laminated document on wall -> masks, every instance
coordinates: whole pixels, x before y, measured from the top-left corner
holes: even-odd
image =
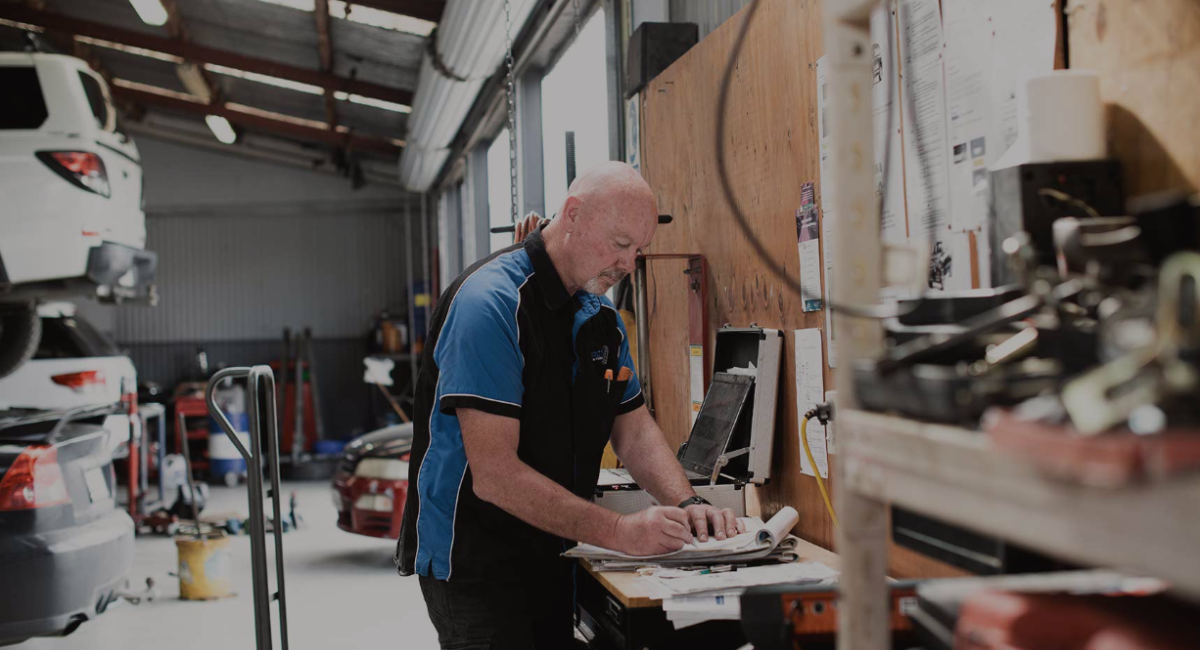
[[[821,331],[816,328],[795,330],[795,366],[797,413],[799,421],[805,413],[824,400],[823,367],[821,352]],[[814,418],[809,421],[806,429],[808,444],[818,470],[823,478],[828,478],[828,464],[827,449],[824,425]],[[803,449],[803,442],[800,444],[800,465],[802,473],[813,476],[814,469]]]
[[[820,206],[821,246],[823,255],[825,294],[825,325],[827,333],[827,352],[830,368],[835,367],[835,340],[834,316],[832,308],[833,295],[832,289],[835,248],[832,225],[836,209],[831,200],[832,192],[828,191],[832,170],[832,153],[828,123],[828,97],[826,57],[817,59],[816,68],[818,99],[818,127],[821,183]]]
[[[988,173],[1015,142],[1019,133],[1018,108],[1025,81],[1032,76],[1049,72],[1054,68],[1057,16],[1054,2],[1046,0],[1008,0],[999,3],[986,0],[943,0],[945,44],[944,54],[949,138],[948,159],[950,194],[951,228],[958,231],[973,231],[976,237],[975,246],[979,259],[979,286],[991,286],[987,221],[989,198]]]
[[[947,249],[946,235],[949,231],[949,195],[947,161],[946,97],[943,70],[943,31],[938,0],[901,0],[899,7],[899,34],[902,84],[904,147],[906,197],[910,238],[927,238],[931,230],[935,233],[930,284],[935,289],[969,288],[970,270],[964,260],[956,259]]]
[[[796,218],[801,289],[802,308],[804,312],[819,311],[822,307],[818,211],[816,204],[814,184],[810,182],[802,184],[801,193],[801,207],[796,212]]]

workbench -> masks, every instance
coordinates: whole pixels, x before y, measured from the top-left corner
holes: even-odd
[[[587,561],[580,560],[582,570],[578,571],[577,606],[581,625],[595,636],[594,645],[599,648],[618,648],[624,650],[654,650],[658,648],[697,647],[718,649],[741,647],[745,642],[738,621],[712,621],[676,631],[661,608],[661,600],[652,599],[637,579],[637,573],[595,571]],[[842,569],[838,554],[802,540],[796,549],[802,562],[819,562],[837,571]]]

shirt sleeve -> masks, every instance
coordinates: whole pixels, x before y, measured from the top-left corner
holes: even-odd
[[[630,353],[628,335],[622,318],[618,317],[618,327],[622,334],[622,341],[620,349],[620,367],[628,367],[633,373],[626,386],[622,399],[617,409],[617,414],[620,415],[634,411],[645,403],[638,375]]]
[[[440,411],[451,416],[456,408],[469,408],[512,418],[520,418],[523,390],[523,356],[520,348],[518,324],[516,318],[518,296],[506,296],[499,292],[463,287],[456,296],[439,334],[433,358],[439,372],[437,393]]]

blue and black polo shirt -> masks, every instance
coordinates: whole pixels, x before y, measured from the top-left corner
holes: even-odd
[[[520,420],[519,459],[583,499],[590,499],[597,481],[601,457],[617,416],[634,410],[644,403],[636,373],[626,382],[617,382],[622,366],[633,370],[624,324],[609,299],[582,292],[570,296],[546,252],[540,229],[520,244],[498,252],[478,262],[458,277],[442,296],[434,312],[416,390],[414,441],[410,463],[409,487],[397,555],[399,571],[404,575],[418,574],[442,580],[516,579],[552,566],[567,543],[520,520],[476,496],[455,409],[469,408]],[[605,370],[613,371],[611,385],[605,378]]]

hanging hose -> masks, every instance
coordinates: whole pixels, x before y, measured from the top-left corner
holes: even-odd
[[[800,437],[804,451],[809,462],[813,469],[816,480],[827,510],[835,527],[838,528],[838,520],[825,483],[816,464],[807,439],[807,425],[809,420],[818,415],[818,409],[813,409],[803,414],[801,419],[800,432]]]

